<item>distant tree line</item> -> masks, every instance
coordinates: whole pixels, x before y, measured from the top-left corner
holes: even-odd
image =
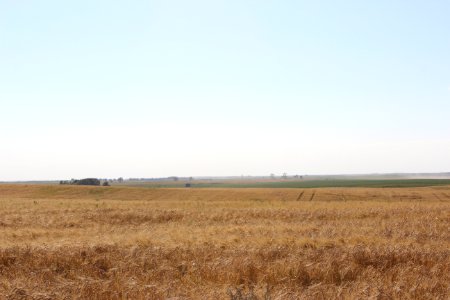
[[[110,186],[109,181],[110,180],[103,180],[103,184],[102,181],[100,179],[94,178],[86,178],[82,179],[78,179],[80,180],[74,179],[69,180],[71,181],[65,181],[61,180],[59,183],[62,185],[80,185],[99,186],[101,185],[106,186]]]
[[[296,179],[300,179],[303,180],[304,176],[300,175],[287,176],[289,175],[286,172],[284,173],[279,177],[281,178],[285,180],[286,180],[291,177],[292,178]],[[272,173],[270,175],[271,180],[272,179],[276,179],[276,175]]]

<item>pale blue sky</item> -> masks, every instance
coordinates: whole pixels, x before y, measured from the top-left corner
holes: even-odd
[[[264,175],[283,172],[305,174],[393,172],[450,172],[450,1],[106,1],[0,1],[0,180],[57,179],[84,177],[138,177],[216,175]]]

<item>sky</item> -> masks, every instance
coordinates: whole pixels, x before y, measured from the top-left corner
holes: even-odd
[[[270,1],[237,0],[147,1],[52,1],[0,0],[0,180],[53,180],[89,177],[114,178],[123,177],[207,176],[290,174],[343,174],[409,172],[450,172],[450,1],[383,0],[377,1]]]

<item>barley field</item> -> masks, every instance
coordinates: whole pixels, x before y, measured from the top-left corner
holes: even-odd
[[[289,299],[450,299],[450,187],[391,188],[243,189],[230,188],[216,189],[150,189],[146,188],[21,185],[0,185],[0,299]]]

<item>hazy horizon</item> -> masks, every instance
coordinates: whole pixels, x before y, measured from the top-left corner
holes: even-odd
[[[401,180],[410,179],[450,179],[450,172],[423,173],[418,172],[416,173],[354,173],[340,174],[336,173],[332,174],[308,174],[298,173],[286,174],[287,178],[288,179],[308,180],[306,179],[319,180],[328,179],[332,178],[341,179],[349,178],[354,180],[379,179],[397,179]],[[178,177],[179,180],[190,178],[194,180],[235,179],[246,179],[271,178],[278,180],[284,178],[285,173],[274,174],[274,173],[268,174],[252,174],[230,175],[211,175],[179,176],[176,173],[169,176],[141,177],[132,176],[126,177],[119,176],[124,180],[163,180],[168,179],[172,180],[173,177]],[[26,180],[28,179],[14,180],[0,180],[0,182],[7,183],[48,182],[69,181],[73,179],[92,178],[114,180],[116,180],[120,177],[83,176],[85,177],[57,178],[45,179],[45,178]]]
[[[44,0],[39,2],[9,1],[0,5],[0,181],[49,180],[92,177],[105,178],[141,178],[176,176],[214,176],[288,174],[306,174],[441,173],[450,171],[450,18],[450,2],[379,1],[364,3],[356,0],[343,3],[327,1],[213,1],[134,1],[126,4],[108,1],[79,1],[70,3]]]

